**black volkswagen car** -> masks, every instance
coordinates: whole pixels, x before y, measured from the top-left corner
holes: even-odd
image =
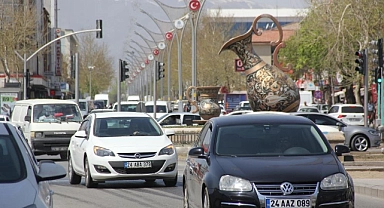
[[[338,144],[333,151],[325,137],[315,124],[308,119],[298,116],[275,114],[247,114],[238,116],[224,116],[208,120],[202,129],[195,145],[188,153],[186,166],[183,177],[184,207],[250,207],[265,208],[288,207],[310,208],[319,207],[354,207],[354,189],[352,179],[345,170],[337,156],[349,152],[349,148]]]

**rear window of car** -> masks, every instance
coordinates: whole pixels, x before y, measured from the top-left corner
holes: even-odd
[[[341,108],[341,113],[364,113],[364,108],[360,106],[345,106]]]

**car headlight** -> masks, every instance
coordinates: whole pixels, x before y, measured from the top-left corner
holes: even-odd
[[[111,150],[101,147],[98,146],[94,146],[93,150],[95,155],[103,157],[106,156],[115,156],[113,152]]]
[[[160,150],[159,155],[171,155],[175,152],[174,147],[172,144],[170,145],[169,145],[165,147]]]
[[[378,131],[372,130],[367,131],[372,135],[375,136],[380,136],[380,133]]]
[[[247,180],[241,178],[228,175],[225,175],[220,178],[219,186],[220,190],[225,191],[252,191],[252,184]]]
[[[348,181],[347,177],[344,174],[340,173],[336,173],[338,174],[331,175],[325,178],[321,181],[320,188],[324,190],[333,190],[344,189],[348,188]]]
[[[43,138],[43,132],[30,132],[31,134],[31,138]]]

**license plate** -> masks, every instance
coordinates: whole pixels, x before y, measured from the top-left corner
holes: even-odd
[[[299,208],[310,208],[311,206],[311,200],[309,199],[273,199],[267,198],[266,201],[266,208],[278,208],[282,207]]]
[[[124,162],[124,168],[129,168],[127,169],[134,168],[151,168],[152,166],[151,161],[143,161],[141,162]]]
[[[67,149],[67,147],[51,147],[51,150],[54,151],[66,151]]]
[[[360,121],[362,119],[358,118],[349,118],[350,121]]]

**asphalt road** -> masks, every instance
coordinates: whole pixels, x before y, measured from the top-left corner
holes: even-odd
[[[50,182],[52,190],[55,192],[54,197],[54,208],[78,208],[76,207],[88,208],[133,207],[138,208],[156,208],[160,207],[169,208],[173,208],[182,207],[182,201],[183,197],[182,190],[182,175],[185,164],[184,160],[180,160],[178,169],[179,171],[179,181],[176,187],[166,187],[161,180],[157,180],[152,184],[148,184],[143,181],[138,180],[130,181],[122,181],[108,182],[103,184],[99,184],[99,187],[94,189],[89,189],[84,186],[84,179],[80,185],[70,185],[68,181],[68,177]],[[355,207],[364,208],[374,208],[381,207],[384,203],[384,199],[375,198],[363,195],[356,194],[356,200]],[[67,161],[59,161],[59,156],[39,156],[38,159],[52,159],[67,169]]]

